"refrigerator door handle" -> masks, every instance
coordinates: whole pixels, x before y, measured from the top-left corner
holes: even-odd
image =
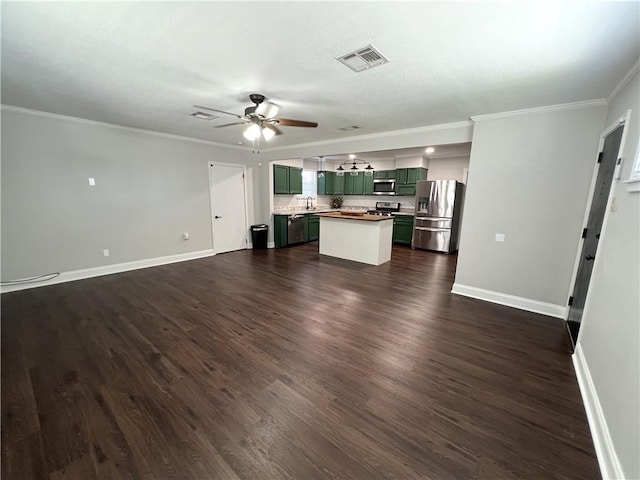
[[[416,230],[431,231],[437,232],[440,231],[446,232],[451,230],[450,228],[446,228],[426,227],[415,227]]]

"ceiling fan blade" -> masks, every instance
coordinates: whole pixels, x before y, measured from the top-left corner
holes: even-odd
[[[216,109],[208,107],[196,105],[194,105],[193,108],[203,109],[216,112],[234,116],[240,119],[243,118],[241,115],[236,114]]]
[[[268,127],[268,128],[272,128],[270,129],[274,130],[276,135],[281,135],[284,133],[274,125],[273,124]]]
[[[232,123],[224,124],[220,125],[216,125],[215,128],[219,128],[231,126],[236,125],[243,125],[248,123],[250,122],[234,122]]]
[[[276,118],[277,124],[283,126],[306,127],[310,127],[314,128],[318,126],[318,123],[314,122],[303,121],[290,119],[280,118]]]

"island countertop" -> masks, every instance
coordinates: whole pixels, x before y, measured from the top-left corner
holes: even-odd
[[[326,213],[319,213],[314,215],[320,217],[341,219],[356,220],[362,221],[375,222],[387,220],[393,220],[393,217],[389,216],[371,215],[367,214],[361,215],[345,213],[335,212],[330,212]]]

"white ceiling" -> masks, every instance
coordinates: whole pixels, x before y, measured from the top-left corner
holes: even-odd
[[[285,134],[273,139],[269,146],[276,147],[460,121],[468,116],[607,97],[637,60],[640,49],[640,2],[554,2],[522,3],[456,2],[168,2],[46,2],[40,3],[2,2],[2,104],[197,138],[232,145],[241,140],[242,126],[215,129],[215,125],[233,121],[233,116],[204,121],[188,116],[194,103],[239,113],[249,104],[248,93],[262,93],[281,107],[279,116],[319,122],[319,128],[281,127]],[[391,62],[362,73],[353,73],[334,58],[371,43],[375,45]],[[357,124],[362,129],[342,133],[338,128]]]

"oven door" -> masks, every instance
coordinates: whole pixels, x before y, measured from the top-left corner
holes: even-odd
[[[373,179],[373,193],[376,195],[396,195],[395,190],[396,183],[394,179]]]

